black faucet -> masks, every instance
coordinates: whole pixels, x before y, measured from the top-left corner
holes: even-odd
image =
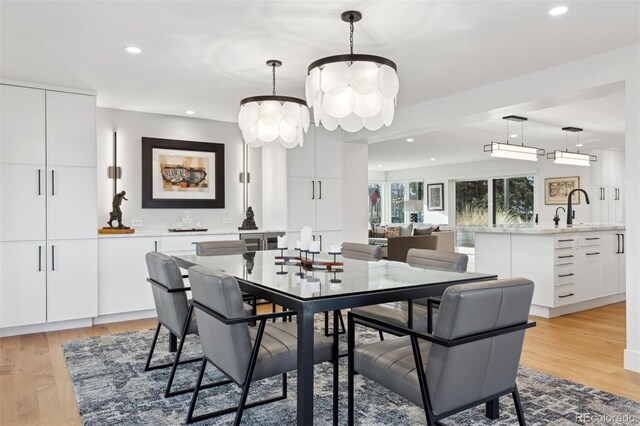
[[[556,227],[557,225],[558,227],[560,220],[560,216],[559,218],[558,210],[562,209],[564,213],[566,211],[564,207],[558,207],[555,212],[555,215],[552,220],[554,221]]]
[[[568,195],[567,214],[567,222],[566,220],[567,225],[572,225],[573,221],[573,216],[572,197],[573,193],[578,191],[583,193],[585,196],[586,204],[590,204],[589,198],[587,192],[580,188],[579,188],[571,190]]]

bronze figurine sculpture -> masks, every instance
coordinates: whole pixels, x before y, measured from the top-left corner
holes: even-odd
[[[252,207],[248,207],[246,214],[246,217],[243,222],[241,227],[237,228],[240,230],[257,230],[258,228],[255,222],[254,217],[254,213],[252,209]]]
[[[112,223],[116,219],[118,223],[117,229],[129,229],[129,227],[122,225],[122,214],[121,205],[123,200],[129,201],[125,198],[126,192],[124,191],[120,191],[122,192],[115,194],[112,202],[112,206],[113,210],[109,213],[110,217],[109,221],[107,223],[109,226],[109,228],[115,228]]]

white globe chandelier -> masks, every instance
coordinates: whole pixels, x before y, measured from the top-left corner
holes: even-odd
[[[278,60],[268,60],[267,65],[272,68],[272,95],[257,96],[241,99],[238,123],[245,142],[250,147],[259,148],[265,143],[273,142],[277,140],[286,148],[293,148],[297,146],[303,146],[303,131],[307,132],[310,122],[309,110],[305,101],[299,98],[276,95],[275,74],[275,68],[281,66],[282,62]]]
[[[341,14],[342,20],[350,24],[350,53],[322,58],[309,65],[305,88],[307,103],[314,110],[314,121],[317,127],[321,124],[328,130],[335,130],[339,125],[345,131],[356,132],[362,129],[377,130],[392,123],[399,86],[396,63],[386,58],[370,55],[353,53],[353,43],[354,23],[362,20],[362,14],[357,11],[348,11]]]

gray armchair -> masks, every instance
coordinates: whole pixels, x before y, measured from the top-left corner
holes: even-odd
[[[187,424],[236,411],[235,426],[240,423],[244,409],[282,399],[287,398],[287,372],[297,369],[297,325],[285,322],[267,323],[268,319],[287,316],[288,312],[281,312],[250,316],[245,316],[240,289],[235,278],[220,271],[216,271],[200,266],[189,268],[189,276],[193,292],[192,308],[198,310],[197,320],[200,331],[200,338],[204,356],[187,415]],[[194,412],[199,393],[203,389],[202,380],[208,363],[212,364],[230,379],[211,384],[207,387],[235,383],[242,388],[242,395],[238,406],[194,416]],[[252,382],[282,374],[283,386],[280,396],[247,404],[246,399]],[[338,363],[333,354],[333,340],[321,335],[315,335],[314,359],[308,362],[319,363],[329,361]],[[247,324],[255,320],[259,325],[252,327]],[[334,377],[334,387],[338,378]],[[337,388],[333,393],[337,398]]]
[[[382,251],[381,247],[373,245],[358,243],[350,243],[346,242],[342,244],[341,253],[342,257],[351,259],[371,261],[377,261],[381,260],[382,256]]]
[[[436,303],[433,298],[413,299],[411,308],[412,312],[411,325],[409,321],[409,312],[410,308],[408,302],[404,301],[390,302],[382,304],[360,307],[351,310],[355,313],[405,327],[409,327],[421,331],[427,331],[432,328],[433,320],[433,307]],[[418,268],[444,270],[458,272],[466,272],[468,256],[463,254],[424,249],[410,249],[407,254],[407,264]],[[383,331],[394,333],[390,330],[379,330],[381,340],[383,340]]]
[[[487,403],[487,416],[497,419],[498,397],[512,394],[520,426],[526,424],[516,384],[516,377],[523,344],[525,330],[536,325],[527,321],[534,288],[533,282],[522,278],[509,279],[450,286],[444,293],[440,309],[440,317],[433,334],[426,334],[349,312],[348,393],[348,423],[354,424],[354,374],[359,373],[375,381],[424,409],[428,426],[444,418],[483,403]],[[399,338],[356,347],[353,333],[355,324],[376,328],[384,327],[394,329]]]

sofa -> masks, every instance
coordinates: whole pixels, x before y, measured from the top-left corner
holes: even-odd
[[[416,248],[437,250],[445,252],[455,252],[455,239],[453,230],[440,230],[440,226],[431,226],[427,224],[419,224],[410,223],[406,224],[389,224],[383,226],[379,225],[370,226],[369,235],[369,244],[381,245],[384,257],[390,260],[406,261],[406,254],[410,248]]]

